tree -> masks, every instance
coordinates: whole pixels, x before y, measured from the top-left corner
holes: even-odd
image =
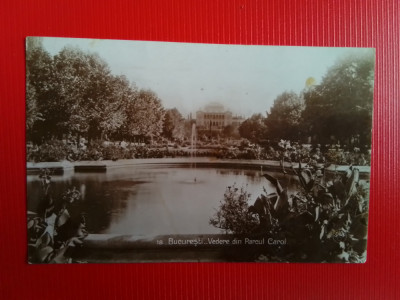
[[[136,98],[135,99],[131,99],[127,105],[127,117],[124,126],[124,130],[127,135],[131,137],[137,136],[144,137],[148,137],[152,138],[158,136],[162,133],[165,112],[162,106],[161,101],[155,93],[150,90],[140,90]]]
[[[78,49],[70,48],[64,48],[54,59],[57,78],[60,92],[57,100],[58,105],[62,107],[65,117],[61,119],[62,123],[60,125],[62,131],[72,133],[78,137],[82,135],[86,136],[89,140],[98,138],[102,139],[107,135],[115,134],[123,125],[127,117],[126,107],[138,97],[138,93],[136,87],[131,85],[125,76],[115,76],[111,74],[108,64],[104,61],[96,54],[82,52]]]
[[[315,137],[318,141],[325,142],[329,142],[331,137],[344,143],[348,143],[356,138],[361,145],[370,144],[372,123],[373,90],[374,70],[374,58],[372,54],[356,56],[348,56],[340,60],[332,67],[328,71],[320,84],[308,90],[304,95],[306,107],[303,114],[304,123],[309,135]]]
[[[184,120],[182,116],[179,111],[175,108],[171,109],[166,110],[164,123],[163,126],[163,135],[167,138],[171,140],[174,139],[179,139],[179,140],[184,138],[185,131],[184,130]]]
[[[98,131],[101,135],[101,139],[103,139],[104,135],[115,135],[123,125],[127,118],[127,114],[126,109],[129,103],[136,99],[138,92],[136,87],[130,84],[125,76],[113,76],[110,80],[111,92],[108,98],[108,101],[99,103],[97,125]]]
[[[96,54],[84,52],[78,49],[67,47],[63,49],[56,55],[52,57],[42,48],[40,42],[30,42],[27,52],[27,136],[29,140],[34,140],[38,143],[54,138],[60,139],[67,134],[76,137],[78,144],[81,136],[91,139],[102,139],[107,136],[118,137],[146,136],[151,138],[162,133],[164,118],[164,111],[160,99],[150,90],[139,90],[123,76],[112,76],[109,65]],[[174,135],[179,135],[179,127],[176,123]]]
[[[53,58],[42,48],[40,43],[33,43],[27,43],[26,62],[26,117],[27,139],[40,143],[43,139],[47,139],[56,134],[58,121],[61,117],[59,113],[61,111],[57,105],[51,105],[54,100],[58,97],[57,81],[55,79]],[[31,39],[26,40],[31,42]]]
[[[267,132],[267,127],[265,124],[265,118],[260,114],[254,114],[252,117],[246,120],[240,125],[239,130],[240,136],[249,140],[253,142],[258,143],[260,140],[265,139]]]
[[[35,89],[29,81],[27,81],[26,86],[26,130],[29,132],[33,127],[36,121],[40,120],[44,120],[41,118],[41,114],[39,111],[36,98],[36,93]]]
[[[226,125],[228,126],[224,126],[223,131],[222,131],[224,136],[227,137],[233,136],[232,135],[233,133],[235,128],[234,127],[233,125]]]
[[[41,118],[41,114],[38,107],[37,98],[36,88],[33,84],[34,76],[31,72],[35,72],[34,67],[34,63],[38,63],[35,61],[33,61],[33,57],[34,50],[39,50],[41,54],[45,54],[42,48],[41,38],[32,37],[28,37],[26,41],[27,56],[26,75],[26,130],[29,131],[32,129],[35,122],[39,120],[44,120]]]
[[[281,139],[296,140],[300,137],[300,133],[299,126],[301,122],[301,114],[304,108],[304,104],[303,99],[293,92],[284,92],[276,98],[272,107],[271,108],[270,113],[268,113],[265,121],[268,131],[270,138]]]
[[[59,85],[60,94],[57,100],[57,104],[62,107],[66,117],[62,119],[61,127],[66,131],[72,132],[78,136],[85,135],[89,138],[100,137],[105,129],[113,128],[121,123],[109,125],[115,121],[114,116],[115,108],[118,98],[114,97],[113,90],[113,77],[110,73],[108,65],[96,54],[85,53],[78,49],[70,48],[64,48],[54,59],[55,69]]]

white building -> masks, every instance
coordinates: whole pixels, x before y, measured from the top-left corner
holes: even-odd
[[[224,127],[230,125],[238,126],[245,120],[241,117],[237,116],[233,117],[232,112],[224,108],[224,106],[218,103],[211,103],[205,107],[204,110],[200,110],[196,112],[196,126],[200,129],[215,131],[222,131]]]

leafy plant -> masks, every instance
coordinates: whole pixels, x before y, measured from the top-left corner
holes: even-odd
[[[358,169],[350,169],[349,176],[337,176],[335,182],[325,183],[319,175],[319,171],[312,171],[310,182],[303,183],[312,186],[311,190],[303,187],[293,195],[287,195],[287,189],[282,188],[278,180],[269,175],[264,175],[277,189],[277,193],[269,193],[264,189],[264,193],[259,196],[253,205],[249,206],[250,197],[245,188],[238,189],[235,184],[227,188],[220,206],[214,215],[210,220],[210,224],[224,230],[226,234],[255,235],[288,240],[288,244],[282,249],[268,247],[256,249],[253,258],[258,261],[266,261],[283,262],[287,261],[330,262],[365,262],[368,209],[368,189],[365,185],[358,182]]]
[[[227,233],[242,234],[251,232],[255,230],[259,224],[257,217],[248,211],[249,206],[248,203],[251,196],[244,187],[238,188],[235,183],[233,186],[228,186],[224,194],[224,198],[215,214],[210,220],[210,224],[218,228],[222,229]]]
[[[75,187],[66,191],[61,198],[61,207],[57,212],[55,209],[55,202],[52,197],[51,192],[51,178],[49,169],[43,169],[39,176],[42,186],[43,197],[37,212],[28,212],[28,219],[27,223],[28,233],[28,263],[69,263],[73,262],[72,258],[75,250],[81,245],[88,234],[85,227],[85,220],[79,206],[80,197],[80,193]]]

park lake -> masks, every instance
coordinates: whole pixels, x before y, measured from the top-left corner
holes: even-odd
[[[202,168],[190,166],[161,164],[156,166],[151,164],[144,165],[109,168],[105,173],[84,173],[66,172],[62,175],[52,177],[53,199],[60,199],[62,193],[69,188],[77,187],[82,195],[82,209],[86,216],[87,229],[90,233],[121,234],[152,236],[162,234],[221,234],[221,230],[210,225],[209,221],[224,198],[224,192],[228,186],[245,187],[250,195],[251,203],[263,192],[263,186],[270,193],[275,192],[275,188],[262,176],[260,170],[247,170],[231,168]],[[28,210],[36,211],[41,195],[40,181],[37,175],[28,175],[27,185],[28,193]],[[280,174],[271,172],[275,176],[282,179],[282,184],[288,186],[289,190],[295,188],[298,180],[292,176]]]

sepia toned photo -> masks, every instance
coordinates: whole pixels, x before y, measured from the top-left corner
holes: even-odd
[[[33,37],[26,37],[26,144],[27,180],[27,259],[30,264],[64,263],[218,262],[364,263],[367,258],[367,237],[371,156],[372,113],[373,105],[375,50],[371,48],[295,47],[205,44]]]

